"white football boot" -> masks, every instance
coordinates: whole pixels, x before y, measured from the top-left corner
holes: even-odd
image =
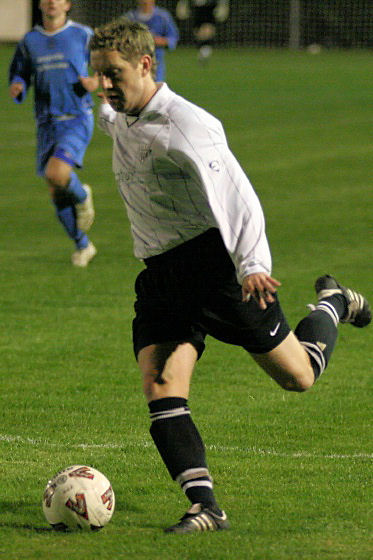
[[[84,248],[76,250],[72,255],[71,260],[73,265],[77,267],[86,267],[89,263],[95,256],[97,254],[97,250],[93,243],[89,242],[88,246]]]
[[[94,221],[95,216],[95,212],[93,202],[92,192],[90,186],[86,184],[82,184],[83,187],[87,194],[86,198],[83,202],[75,204],[75,208],[77,216],[77,227],[84,232],[89,231]]]
[[[341,323],[349,323],[356,327],[362,328],[368,325],[371,321],[371,309],[369,303],[363,295],[349,288],[347,288],[338,283],[335,278],[329,275],[325,275],[318,278],[315,283],[315,290],[319,301],[336,294],[340,294],[344,296],[347,306],[347,312],[340,320]]]

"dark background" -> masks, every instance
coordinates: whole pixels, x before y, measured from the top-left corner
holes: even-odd
[[[299,2],[288,0],[230,0],[230,17],[226,22],[217,26],[216,44],[224,46],[257,46],[280,47],[289,46],[290,28],[290,16],[295,4],[299,4],[298,47],[304,47],[316,43],[328,48],[371,48],[373,44],[373,0],[299,0]],[[71,18],[94,27],[106,22],[123,13],[128,9],[136,6],[136,1],[100,0],[74,0]],[[177,21],[181,36],[181,44],[189,45],[193,43],[193,37],[191,21]],[[156,5],[166,8],[175,16],[176,0],[159,0]],[[38,0],[33,0],[33,24],[39,18]]]

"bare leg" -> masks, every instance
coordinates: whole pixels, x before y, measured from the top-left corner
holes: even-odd
[[[314,372],[308,355],[293,332],[290,332],[283,342],[271,351],[264,354],[251,354],[253,358],[261,367],[265,371],[282,387],[287,390],[300,392],[308,389],[314,384],[315,378]]]
[[[212,511],[212,515],[223,515],[217,504],[214,496],[212,480],[207,465],[203,441],[192,419],[187,401],[192,373],[197,359],[197,350],[189,343],[170,343],[151,345],[142,349],[139,353],[138,359],[140,368],[143,374],[145,395],[148,401],[151,423],[150,433],[157,448],[172,478],[178,482],[192,504],[201,504]]]

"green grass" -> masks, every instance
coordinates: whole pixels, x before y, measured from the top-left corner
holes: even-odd
[[[96,129],[81,176],[94,187],[97,217],[91,236],[100,253],[87,270],[74,270],[69,261],[73,248],[55,219],[45,185],[34,173],[34,128],[31,98],[21,107],[8,100],[4,74],[13,49],[3,45],[0,51],[2,103],[0,109],[1,190],[0,305],[1,322],[0,359],[0,557],[9,560],[97,558],[107,560],[120,558],[196,560],[200,558],[220,560],[369,560],[373,557],[372,526],[372,328],[362,331],[344,325],[328,370],[312,390],[304,394],[283,393],[243,351],[209,339],[207,350],[196,369],[190,400],[194,418],[205,440],[217,496],[233,524],[230,532],[173,538],[160,530],[182,514],[188,503],[170,480],[148,436],[148,417],[130,339],[134,280],[142,265],[134,259],[127,221],[111,172],[111,141]],[[371,93],[373,88],[370,52],[322,52],[319,56],[281,51],[247,50],[217,51],[209,67],[197,66],[195,50],[180,49],[168,56],[169,84],[173,89],[217,115],[224,123],[230,145],[250,177],[263,203],[274,262],[274,275],[282,281],[281,301],[293,327],[305,313],[305,304],[314,301],[313,283],[317,275],[329,272],[372,297]],[[112,522],[99,534],[56,534],[49,530],[41,509],[41,498],[47,479],[59,469],[74,463],[89,464],[103,471],[111,480],[118,502]]]

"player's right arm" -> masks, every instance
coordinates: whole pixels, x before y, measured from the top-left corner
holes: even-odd
[[[110,105],[107,99],[102,92],[97,95],[101,98],[102,102],[99,109],[98,120],[98,125],[101,130],[110,136],[113,136],[115,120],[117,115],[117,113]]]
[[[17,46],[16,50],[9,68],[9,91],[10,95],[15,102],[20,103],[24,101],[29,87],[31,83],[32,69],[31,61],[24,39]]]
[[[179,32],[177,27],[171,15],[167,11],[164,14],[164,30],[162,36],[154,35],[154,40],[157,47],[166,47],[171,50],[175,49],[179,39]]]

